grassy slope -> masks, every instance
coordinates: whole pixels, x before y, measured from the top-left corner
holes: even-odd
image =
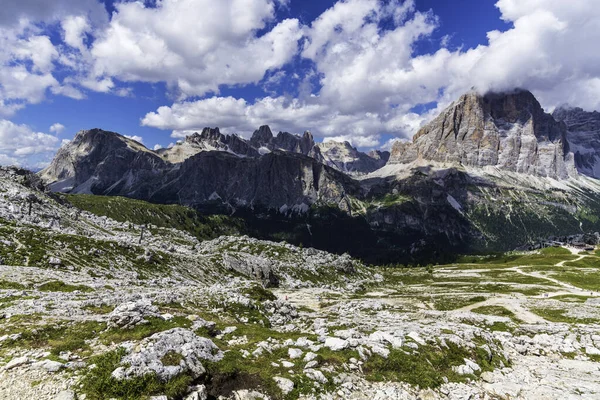
[[[202,215],[198,212],[190,208],[178,205],[167,205],[155,204],[137,200],[120,197],[112,197],[89,195],[64,195],[65,199],[77,208],[101,216],[106,216],[120,222],[128,222],[138,225],[147,224],[165,228],[172,228],[187,232],[200,239],[212,239],[222,235],[238,234],[244,230],[244,224],[243,220],[222,215]]]

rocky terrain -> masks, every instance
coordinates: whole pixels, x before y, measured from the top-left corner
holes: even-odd
[[[0,398],[7,399],[442,399],[544,399],[597,398],[600,394],[600,295],[596,292],[600,282],[600,252],[550,247],[539,251],[490,256],[467,256],[451,264],[407,267],[402,265],[367,266],[352,257],[243,236],[218,236],[204,219],[193,226],[208,226],[194,231],[185,219],[195,214],[178,206],[163,206],[128,200],[46,194],[37,176],[21,170],[0,169]],[[75,204],[84,204],[96,214],[77,208]]]
[[[323,160],[326,164],[339,170],[351,174],[357,174],[373,172],[385,166],[390,158],[390,152],[373,150],[367,154],[359,151],[348,142],[342,142],[330,141],[318,144],[320,151],[323,156]]]

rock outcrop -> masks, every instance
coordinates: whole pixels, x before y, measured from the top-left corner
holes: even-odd
[[[580,108],[560,107],[554,111],[553,116],[557,121],[561,121],[566,124],[568,132],[567,137],[571,151],[574,155],[575,165],[578,171],[582,174],[596,178],[600,178],[600,113],[596,111],[592,112],[587,112]]]
[[[118,380],[128,379],[150,375],[156,375],[161,381],[167,381],[183,373],[187,373],[195,379],[207,372],[201,361],[217,362],[223,358],[223,354],[219,349],[210,339],[199,337],[191,331],[183,328],[175,328],[168,331],[157,333],[142,341],[134,351],[124,357],[122,361],[123,366],[113,370],[112,377]],[[170,355],[172,359],[169,364],[165,358]]]
[[[129,329],[141,324],[147,323],[146,318],[153,317],[158,317],[160,316],[158,308],[149,301],[145,300],[141,300],[136,302],[129,302],[121,304],[114,309],[108,316],[107,326],[109,329],[114,328]]]
[[[293,153],[303,154],[319,161],[323,160],[322,156],[319,149],[316,145],[312,134],[308,130],[302,136],[294,135],[287,132],[280,132],[274,137],[271,130],[268,126],[261,126],[258,130],[254,132],[250,140],[250,144],[257,149],[265,149],[269,151],[280,150]]]
[[[395,143],[389,163],[410,163],[418,159],[471,167],[495,166],[509,171],[532,175],[564,179],[576,174],[573,157],[569,150],[566,126],[544,112],[539,103],[531,93],[526,91],[517,91],[507,94],[488,94],[484,96],[471,92],[461,97],[415,135],[411,144]]]
[[[385,166],[391,154],[386,151],[372,151],[367,154],[359,151],[348,142],[341,142],[329,141],[317,145],[322,155],[324,163],[341,171],[352,174],[356,173],[363,174],[372,172]]]
[[[219,128],[205,128],[200,134],[196,133],[186,137],[184,141],[178,143],[171,148],[158,150],[158,154],[162,156],[167,161],[173,163],[180,163],[197,154],[204,151],[220,151],[229,152],[238,155],[252,157],[259,157],[258,151],[254,148],[244,139],[236,135],[225,135],[220,132]]]

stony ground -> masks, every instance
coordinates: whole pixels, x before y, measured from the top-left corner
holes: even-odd
[[[0,173],[0,335],[0,399],[342,399],[559,399],[600,398],[600,262],[599,253],[560,248],[487,257],[465,257],[455,264],[420,267],[367,267],[349,257],[232,235],[202,242],[185,232],[149,226],[141,227],[78,211]],[[31,214],[29,194],[37,197]]]

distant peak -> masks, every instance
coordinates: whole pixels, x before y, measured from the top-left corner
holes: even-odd
[[[260,126],[258,130],[254,131],[254,132],[251,138],[251,142],[256,144],[260,144],[260,145],[269,143],[273,138],[273,134],[269,126],[267,125],[262,125],[264,126]]]

